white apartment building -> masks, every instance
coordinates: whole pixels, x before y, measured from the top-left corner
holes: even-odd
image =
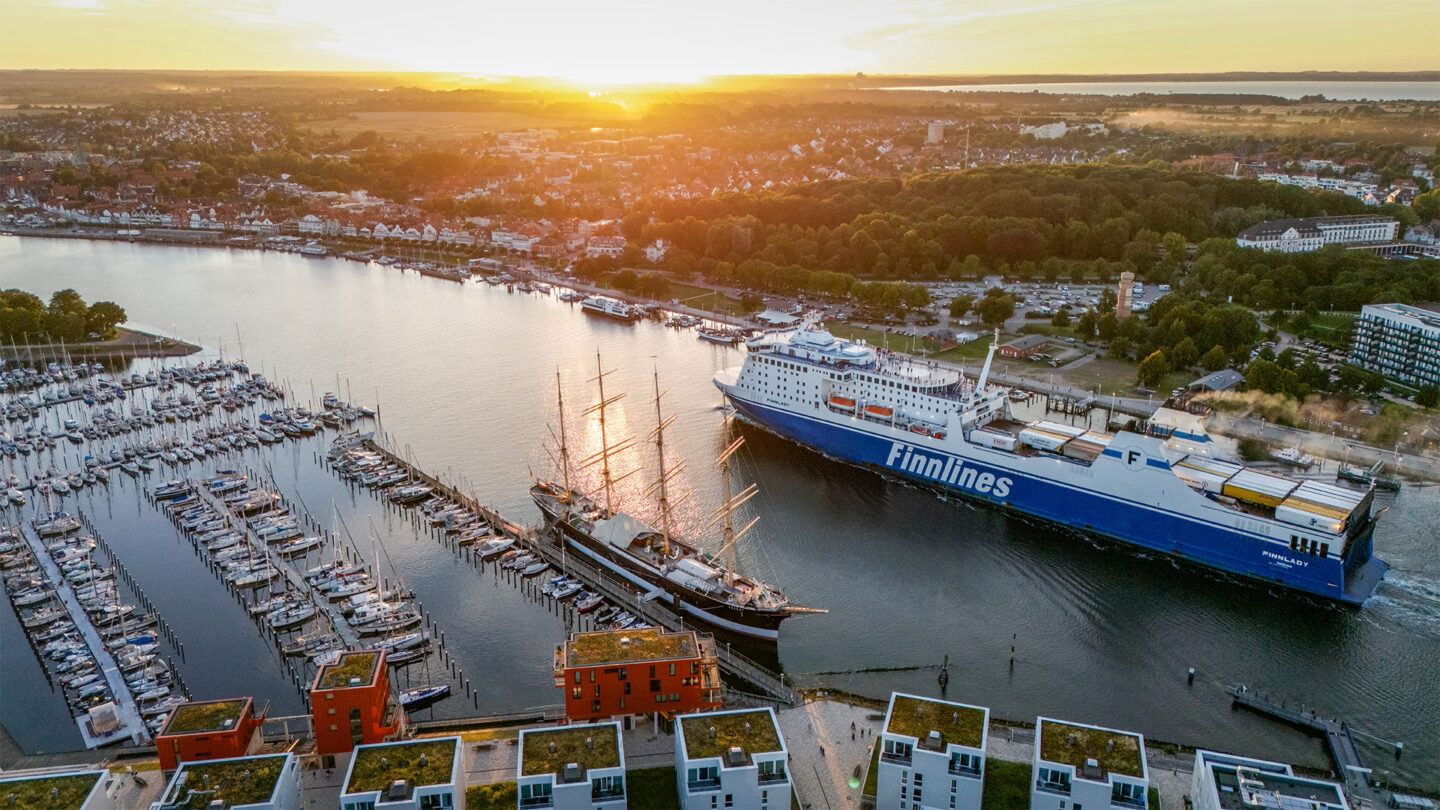
[[[459,736],[356,746],[350,758],[340,796],[339,810],[465,810],[465,785],[461,757],[464,746]]]
[[[521,730],[516,775],[518,809],[553,808],[557,810],[624,810],[627,806],[623,743],[618,722],[594,723]]]
[[[787,765],[788,753],[772,708],[697,713],[679,716],[675,736],[677,788],[681,810],[724,810],[728,808],[748,808],[752,810],[784,810],[790,807],[792,789]]]
[[[1417,385],[1440,385],[1440,312],[1403,304],[1377,304],[1364,306],[1356,325],[1351,353],[1352,360],[1362,367],[1399,381]]]
[[[1197,749],[1190,793],[1194,810],[1350,810],[1340,785],[1327,781],[1296,776],[1289,765],[1261,760],[1201,750]]]
[[[879,743],[881,747],[876,786],[876,810],[979,810],[982,799],[988,729],[989,709],[893,692]]]
[[[16,797],[8,801],[19,807],[42,807],[51,806],[52,799],[62,795],[71,796],[86,790],[84,797],[78,805],[68,805],[75,810],[113,810],[114,804],[109,794],[111,775],[107,770],[25,775],[0,778],[0,797]]]
[[[1399,222],[1388,217],[1365,215],[1346,216],[1276,220],[1257,224],[1241,232],[1236,238],[1237,246],[1288,253],[1310,252],[1330,244],[1351,244],[1395,241]]]
[[[1036,724],[1031,787],[1031,810],[1081,810],[1085,808],[1121,808],[1125,810],[1144,810],[1148,805],[1148,768],[1145,760],[1143,736],[1139,734],[1039,717]]]
[[[211,807],[213,802],[222,802],[224,807],[243,807],[247,810],[300,810],[299,759],[291,753],[188,762],[178,768],[157,801],[151,804],[151,810],[174,806],[194,806]]]

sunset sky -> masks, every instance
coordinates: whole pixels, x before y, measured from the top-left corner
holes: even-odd
[[[1411,70],[1436,68],[1436,58],[1423,46],[1423,36],[1374,38],[1370,45],[1343,45],[1344,37],[1397,22],[1354,0],[729,0],[709,3],[692,0],[406,0],[0,0],[0,68],[325,69],[423,70],[481,75],[556,76],[599,83],[692,80],[706,75],[780,73],[954,73],[965,74],[1172,72],[1247,70]],[[1404,5],[1406,31],[1434,31],[1440,23],[1440,3]]]

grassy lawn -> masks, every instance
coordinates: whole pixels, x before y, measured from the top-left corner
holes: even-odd
[[[1077,388],[1093,391],[1099,386],[1099,393],[1103,395],[1116,394],[1122,396],[1146,396],[1137,391],[1136,376],[1139,363],[1106,357],[1097,357],[1093,360],[1070,371],[1055,373],[1056,379]],[[1192,382],[1198,375],[1188,371],[1173,371],[1164,376],[1155,389],[1155,396],[1160,397],[1166,395],[1172,390]],[[1052,370],[1047,364],[1023,362],[1026,368],[1019,368],[1015,361],[1010,361],[1010,373],[1017,373],[1036,379],[1049,379]]]
[[[1161,806],[1160,794],[1157,788],[1152,787],[1147,790],[1148,801],[1146,806],[1154,810],[1161,810]]]
[[[467,810],[513,810],[517,805],[517,787],[515,782],[503,782],[486,785],[478,785],[467,788],[465,797]]]
[[[362,750],[354,755],[351,766],[351,776],[345,792],[360,792],[383,789],[396,779],[407,779],[417,786],[444,784],[450,780],[454,760],[456,743],[452,740],[403,742]],[[419,759],[424,756],[424,765]]]
[[[1027,763],[1002,761],[990,758],[986,762],[981,806],[988,809],[1006,810],[1029,807],[1030,802],[1030,789],[1031,765]]]
[[[69,775],[71,776],[42,777],[7,783],[4,789],[10,802],[5,806],[31,810],[77,810],[94,788],[98,777],[94,775]],[[52,791],[56,792],[52,799]]]
[[[634,808],[659,808],[676,807],[678,802],[675,766],[663,766],[652,768],[627,770],[626,777],[627,806]]]

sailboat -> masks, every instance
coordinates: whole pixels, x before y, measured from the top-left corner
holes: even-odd
[[[597,354],[598,403],[586,412],[598,414],[602,448],[582,465],[600,464],[603,502],[571,487],[569,451],[565,444],[564,403],[557,373],[557,402],[560,410],[559,459],[563,482],[537,480],[531,489],[532,498],[556,529],[564,547],[605,568],[642,590],[646,600],[659,600],[691,618],[722,630],[770,641],[778,640],[780,622],[792,615],[825,611],[793,606],[781,591],[759,580],[737,574],[734,555],[735,543],[756,524],[758,518],[737,532],[731,523],[734,510],[758,494],[753,484],[732,497],[730,489],[730,459],[743,443],[743,437],[731,441],[718,460],[725,485],[725,502],[708,520],[705,529],[722,526],[724,561],[675,536],[671,524],[670,485],[684,464],[670,465],[665,455],[664,431],[675,419],[663,415],[657,371],[655,378],[656,428],[650,433],[659,459],[659,474],[646,493],[658,498],[660,524],[658,531],[632,515],[615,510],[613,486],[631,473],[616,476],[610,466],[611,457],[634,445],[628,438],[610,445],[605,411],[623,396],[605,397],[605,372]]]

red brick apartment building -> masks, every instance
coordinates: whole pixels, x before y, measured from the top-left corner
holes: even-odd
[[[633,716],[657,713],[666,716],[721,707],[721,683],[713,639],[691,631],[669,632],[657,627],[638,630],[615,630],[574,634],[556,649],[554,665],[555,686],[564,690],[567,719],[573,722],[590,722],[613,718],[624,721]]]
[[[350,752],[356,745],[386,742],[398,738],[404,728],[404,714],[391,696],[384,650],[346,652],[335,662],[321,667],[310,690],[311,707],[317,754],[328,755]]]

